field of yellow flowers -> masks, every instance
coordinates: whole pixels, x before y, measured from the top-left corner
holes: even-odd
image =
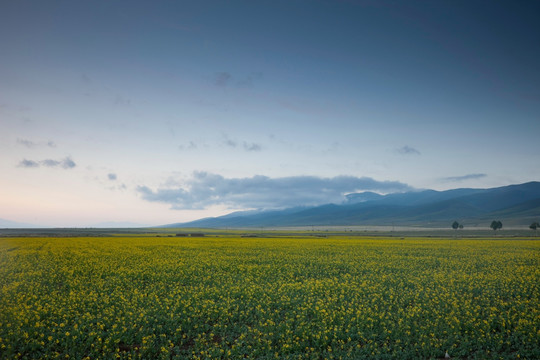
[[[131,237],[0,238],[0,359],[210,359],[437,359],[449,354],[451,358],[472,359],[540,359],[540,240],[465,240],[340,237],[321,238],[307,237],[243,238],[231,236],[197,238]]]

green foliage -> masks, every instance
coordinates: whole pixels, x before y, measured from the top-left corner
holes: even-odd
[[[141,237],[61,238],[34,238],[0,239],[0,358],[5,359],[327,359],[443,359],[447,351],[452,358],[490,359],[540,358],[540,271],[540,243],[536,241],[513,241],[371,238],[242,238],[238,237],[174,238]]]
[[[460,230],[464,228],[463,224],[458,223],[460,222],[454,221],[452,224],[452,228],[455,230],[461,229]]]
[[[497,230],[502,229],[503,225],[501,221],[499,221],[493,220],[490,226],[490,228],[491,228],[495,231]]]
[[[533,230],[538,230],[536,229],[540,228],[540,224],[538,222],[534,222],[528,227]]]

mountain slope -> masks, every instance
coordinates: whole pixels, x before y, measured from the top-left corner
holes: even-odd
[[[39,228],[40,226],[32,224],[17,222],[4,219],[0,219],[0,228]]]
[[[307,208],[303,207],[282,210],[239,213],[230,214],[222,217],[202,219],[195,222],[166,225],[170,227],[241,227],[282,226],[339,225],[345,226],[358,225],[390,225],[445,226],[455,220],[462,222],[474,224],[494,219],[509,221],[513,224],[527,225],[534,219],[540,220],[540,181],[489,189],[456,189],[444,191],[427,190],[423,191],[384,195],[369,193],[349,194],[344,204],[330,204]]]

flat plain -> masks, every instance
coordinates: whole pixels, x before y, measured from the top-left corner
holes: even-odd
[[[474,239],[344,236],[315,237],[307,234],[242,237],[233,233],[199,237],[174,237],[130,234],[95,237],[0,237],[0,358],[47,359],[325,359],[438,359],[448,355],[460,359],[540,359],[540,240],[520,238]]]

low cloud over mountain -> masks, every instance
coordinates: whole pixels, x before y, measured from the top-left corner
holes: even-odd
[[[300,176],[275,178],[259,175],[247,178],[226,178],[220,175],[204,172],[195,172],[192,177],[181,187],[170,187],[153,190],[146,186],[140,186],[136,189],[146,201],[169,203],[173,209],[203,209],[213,205],[224,205],[230,208],[243,208],[272,209],[303,205],[311,206],[329,203],[340,203],[344,201],[346,194],[361,191],[374,191],[384,193],[401,192],[413,189],[409,185],[396,181],[378,181],[368,177],[340,176],[329,178],[325,178],[314,176]]]
[[[494,219],[502,220],[506,226],[528,227],[533,221],[537,221],[540,208],[540,181],[487,189],[471,189],[463,188],[443,191],[425,190],[383,195],[367,192],[348,195],[348,201],[342,204],[329,204],[316,206],[292,207],[284,210],[238,212],[215,218],[207,218],[188,223],[176,223],[168,226],[175,227],[241,227],[286,226],[338,225],[342,226],[365,225],[395,225],[450,228],[450,224],[457,219],[467,227],[483,227],[488,230],[490,222]]]

